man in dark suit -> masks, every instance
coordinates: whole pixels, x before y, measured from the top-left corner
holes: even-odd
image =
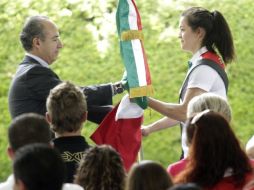
[[[49,67],[57,58],[59,51],[63,46],[60,40],[58,29],[55,23],[51,21],[48,17],[42,16],[33,16],[27,20],[20,35],[20,39],[26,54],[24,59],[19,66],[10,87],[8,100],[9,104],[9,110],[12,118],[13,118],[23,113],[34,112],[45,116],[46,110],[46,100],[49,93],[55,86],[62,82],[60,79]],[[112,96],[123,91],[123,87],[121,82],[113,84],[106,84],[83,87],[80,87],[87,98],[88,110],[88,120],[96,123],[100,123],[104,117],[112,108]]]

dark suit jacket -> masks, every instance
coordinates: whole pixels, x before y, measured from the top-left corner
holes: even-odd
[[[35,112],[45,116],[46,108],[46,99],[49,94],[50,90],[60,83],[62,82],[56,74],[49,68],[44,67],[31,57],[26,56],[23,61],[19,66],[11,84],[9,91],[8,101],[9,103],[9,110],[12,118],[13,118],[23,113]],[[88,120],[96,123],[100,123],[103,119],[106,114],[112,109],[112,89],[110,84],[102,84],[93,86],[81,87],[83,91],[87,98],[88,112]]]

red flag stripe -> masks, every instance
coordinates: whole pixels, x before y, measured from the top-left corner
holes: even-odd
[[[134,6],[137,17],[137,22],[138,30],[142,30],[142,25],[140,15],[138,11],[137,7],[134,0],[131,0],[133,6]]]

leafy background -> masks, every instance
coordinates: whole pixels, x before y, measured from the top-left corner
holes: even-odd
[[[51,67],[64,80],[69,80],[79,85],[87,85],[101,83],[114,82],[121,79],[124,69],[120,55],[115,22],[115,15],[117,4],[116,0],[31,0],[0,0],[0,73],[0,155],[0,181],[4,181],[11,172],[11,162],[6,154],[7,142],[7,132],[10,121],[7,99],[9,86],[17,66],[22,60],[24,53],[19,41],[19,34],[25,19],[29,16],[39,14],[47,15],[58,24],[64,45],[59,58]],[[253,81],[254,75],[254,50],[253,46],[254,26],[253,0],[212,0],[208,1],[198,0],[156,0],[137,0],[136,2],[142,17],[143,31],[145,38],[145,46],[155,91],[154,97],[167,102],[177,102],[179,88],[186,72],[186,62],[192,55],[181,50],[177,37],[178,33],[178,21],[181,11],[191,6],[201,6],[211,10],[219,10],[226,18],[232,30],[236,49],[237,57],[236,61],[227,67],[230,83],[228,98],[233,111],[233,117],[232,126],[243,146],[254,133],[253,125],[254,121],[254,85]],[[161,162],[165,167],[170,163],[178,160],[180,153],[180,131],[178,127],[168,129],[155,133],[143,139],[143,148],[144,158]],[[145,125],[160,118],[161,115],[147,108],[145,112]],[[92,123],[87,122],[84,127],[83,133],[92,144],[88,137],[98,127]],[[117,95],[114,99],[115,104],[121,99],[122,95]]]

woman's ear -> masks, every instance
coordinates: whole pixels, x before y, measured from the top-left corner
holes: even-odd
[[[200,27],[199,26],[196,30],[197,34],[199,38],[199,39],[203,40],[206,34],[206,32],[204,28]]]

